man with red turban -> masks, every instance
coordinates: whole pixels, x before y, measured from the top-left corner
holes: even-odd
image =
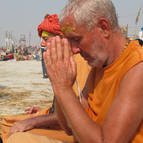
[[[50,33],[56,35],[63,35],[61,31],[59,22],[58,17],[59,16],[55,14],[51,15],[47,14],[42,22],[38,27],[38,34],[41,38],[42,36],[42,32],[45,31],[48,33]]]
[[[61,128],[58,123],[58,121],[53,107],[54,106],[43,109],[41,109],[37,107],[31,107],[33,108],[26,109],[26,115],[12,116],[5,116],[2,121],[2,138],[4,143],[5,143],[9,135],[9,131],[11,135],[12,134],[16,132],[22,132],[26,131],[35,134],[43,136],[47,136],[51,138],[56,139],[67,142],[74,142],[74,140],[72,136],[68,136]],[[63,36],[63,32],[62,34],[61,29],[58,19],[58,17],[56,14],[52,15],[47,14],[44,18],[44,19],[38,27],[38,34],[41,39],[41,47],[47,48],[47,44],[48,40],[54,36],[58,35]],[[75,90],[76,95],[79,95],[79,86],[81,90],[83,88],[89,72],[90,68],[83,58],[78,54],[74,56],[75,60],[76,62],[77,60],[77,75],[78,87],[75,83],[73,86],[74,92]],[[84,73],[80,71],[84,69]],[[45,68],[49,68],[51,67],[47,67]]]
[[[39,37],[44,37],[42,38],[41,47],[41,51],[42,57],[41,62],[42,64],[43,78],[47,78],[48,77],[44,61],[43,54],[45,50],[43,42],[44,42],[43,40],[45,37],[49,39],[51,37],[57,35],[62,35],[62,33],[60,29],[60,25],[58,19],[58,15],[55,14],[51,15],[47,14],[44,18],[44,19],[40,25],[38,27],[38,33]]]

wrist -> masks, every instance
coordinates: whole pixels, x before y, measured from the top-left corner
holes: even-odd
[[[32,129],[37,127],[37,122],[35,121],[38,121],[34,119],[36,118],[30,118],[28,122],[29,122],[29,125],[31,128]]]
[[[57,95],[58,93],[58,95],[61,94],[63,95],[64,94],[74,89],[72,89],[72,86],[65,85],[67,86],[53,86],[54,93]]]
[[[61,88],[57,90],[54,90],[54,94],[58,102],[58,103],[62,103],[62,104],[66,102],[69,102],[71,99],[72,98],[75,96],[76,98],[75,92],[74,92],[72,87],[67,87],[69,86],[62,88]]]

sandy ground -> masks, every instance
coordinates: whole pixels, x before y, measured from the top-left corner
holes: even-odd
[[[37,106],[37,105],[43,108],[47,106],[52,103],[53,95],[53,93],[50,82],[48,78],[46,79],[43,78],[42,73],[41,63],[42,62],[33,60],[31,61],[0,61],[0,122],[2,117],[2,116],[8,114],[15,114],[24,113],[24,109],[28,107]]]

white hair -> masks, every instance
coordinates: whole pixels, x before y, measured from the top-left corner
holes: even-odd
[[[92,29],[94,25],[95,25],[98,18],[106,18],[110,23],[112,29],[116,29],[114,28],[118,27],[118,21],[116,13],[115,8],[111,0],[69,0],[67,4],[62,11],[60,18],[60,20],[62,20],[68,16],[68,15],[73,14],[74,17],[77,24],[80,25],[87,23],[86,24],[88,29]]]

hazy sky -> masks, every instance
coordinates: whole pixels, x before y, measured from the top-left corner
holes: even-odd
[[[68,0],[0,0],[0,45],[3,43],[5,36],[6,31],[9,31],[9,33],[12,33],[13,37],[16,40],[20,39],[20,35],[26,34],[25,35],[28,40],[29,34],[30,32],[31,34],[31,43],[34,44],[39,44],[39,39],[37,33],[37,25],[42,21],[45,14],[48,13],[52,14],[56,13],[59,14],[61,10],[64,6],[67,1]],[[118,14],[119,20],[120,25],[127,25],[128,23],[129,28],[129,32],[130,34],[134,33],[136,28],[135,21],[137,13],[140,7],[142,7],[140,18],[137,26],[138,30],[142,25],[143,27],[143,0],[113,0],[113,2],[116,8]]]

